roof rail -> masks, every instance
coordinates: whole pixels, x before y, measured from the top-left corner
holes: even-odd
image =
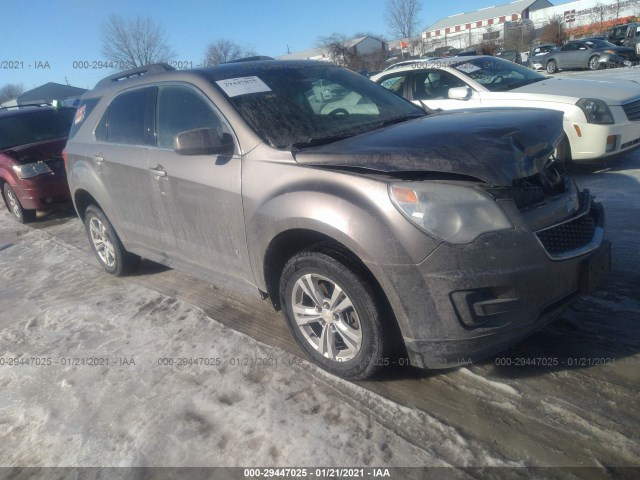
[[[44,102],[33,102],[29,103],[24,103],[13,105],[1,105],[0,103],[0,109],[4,110],[7,109],[18,109],[24,107],[41,107],[45,106],[50,107],[52,106],[52,103]]]
[[[256,61],[275,60],[274,58],[267,56],[259,55],[255,55],[257,56],[251,56],[232,60],[224,62],[221,62],[221,65],[224,64],[238,63]]]
[[[99,81],[94,88],[104,87],[113,83],[131,78],[132,77],[141,76],[146,74],[166,72],[175,70],[175,68],[165,63],[156,63],[123,71],[109,76]]]

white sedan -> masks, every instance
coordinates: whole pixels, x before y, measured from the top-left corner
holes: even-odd
[[[640,146],[640,85],[634,81],[581,80],[570,78],[547,77],[522,66],[495,57],[475,56],[460,58],[447,58],[436,61],[420,61],[373,76],[373,81],[430,111],[491,107],[528,107],[554,109],[563,112],[565,137],[558,149],[557,156],[561,161],[579,161],[603,159]]]

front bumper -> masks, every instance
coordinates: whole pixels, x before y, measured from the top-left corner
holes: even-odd
[[[614,112],[615,123],[610,125],[602,125],[571,121],[571,127],[565,126],[565,132],[568,136],[571,148],[572,159],[577,161],[602,159],[632,150],[640,146],[640,122],[630,122],[623,113],[618,115]]]
[[[610,248],[609,243],[600,239],[588,252],[560,260],[554,259],[533,233],[519,229],[486,234],[467,246],[442,244],[420,265],[390,267],[398,297],[408,323],[402,331],[411,364],[425,368],[450,368],[481,359],[496,353],[526,337],[557,317],[582,294],[589,293],[609,270]],[[592,212],[600,230],[604,228],[604,214],[601,206],[594,204]]]
[[[71,205],[71,196],[68,184],[66,178],[60,178],[60,176],[50,175],[35,177],[31,179],[24,179],[11,186],[24,209],[30,210],[34,209],[45,210],[63,207]]]

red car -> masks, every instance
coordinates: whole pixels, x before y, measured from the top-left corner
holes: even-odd
[[[74,108],[63,108],[55,109],[49,106],[37,106],[0,108],[0,190],[6,206],[19,222],[24,223],[34,220],[36,216],[36,210],[50,210],[70,204],[70,194],[62,154],[75,113]]]

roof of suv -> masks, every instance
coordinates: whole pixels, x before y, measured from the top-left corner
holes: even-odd
[[[246,61],[221,64],[215,67],[207,67],[182,70],[177,70],[165,64],[156,64],[124,71],[107,77],[99,81],[90,93],[91,96],[111,89],[115,87],[121,87],[124,82],[129,83],[134,80],[140,80],[139,84],[156,81],[158,76],[170,75],[175,78],[184,75],[203,74],[210,79],[224,79],[236,77],[244,77],[258,74],[264,71],[270,70],[302,68],[315,66],[334,67],[334,65],[325,62],[310,60],[261,60],[259,61]]]

